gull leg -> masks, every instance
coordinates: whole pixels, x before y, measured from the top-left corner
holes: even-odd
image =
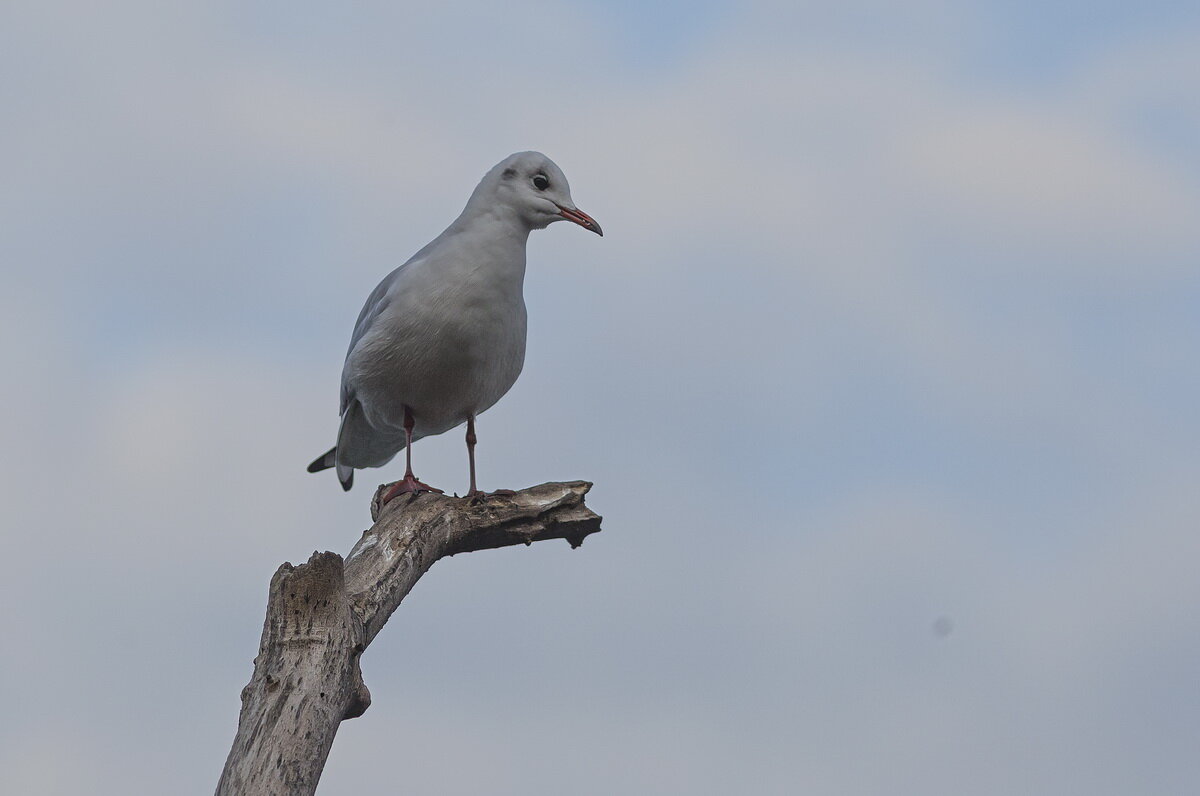
[[[495,496],[509,496],[514,495],[515,491],[503,489],[490,492],[483,492],[478,489],[476,483],[476,472],[474,451],[477,440],[474,427],[474,416],[469,416],[467,421],[466,442],[468,450],[470,473],[470,488],[466,496],[474,500]]]
[[[470,478],[470,485],[467,497],[476,497],[479,493],[476,482],[476,469],[474,452],[477,439],[474,427],[474,416],[469,416],[467,422],[466,436],[465,439],[468,451]]]
[[[381,503],[385,504],[400,494],[411,493],[430,492],[443,493],[443,491],[430,486],[418,480],[415,476],[412,469],[412,436],[415,423],[413,419],[411,409],[405,405],[404,410],[404,427],[406,439],[406,471],[403,479],[393,484],[381,497]]]

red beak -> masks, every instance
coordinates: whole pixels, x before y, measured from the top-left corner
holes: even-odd
[[[568,208],[558,205],[561,216],[603,237],[602,229],[599,224],[587,214],[580,210],[573,208]]]

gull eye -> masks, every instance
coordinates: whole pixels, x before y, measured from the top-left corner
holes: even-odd
[[[543,174],[538,173],[532,179],[533,184],[536,189],[540,191],[545,190],[549,187],[549,179]]]

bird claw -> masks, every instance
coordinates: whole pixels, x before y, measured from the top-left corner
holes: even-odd
[[[475,504],[481,503],[489,498],[496,497],[512,497],[517,493],[513,490],[505,489],[500,489],[490,492],[486,492],[477,489],[467,493],[464,497],[472,503]]]
[[[380,504],[385,505],[394,498],[402,494],[411,494],[415,495],[424,492],[444,494],[443,490],[438,489],[419,481],[415,476],[409,475],[403,479],[391,485],[389,489],[384,492],[380,499]]]

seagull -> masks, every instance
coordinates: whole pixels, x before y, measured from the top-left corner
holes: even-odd
[[[472,499],[487,496],[477,488],[475,466],[475,417],[495,404],[513,386],[523,367],[527,325],[523,289],[528,233],[564,219],[602,236],[601,226],[574,204],[564,172],[540,152],[526,151],[506,157],[483,177],[455,222],[406,262],[387,275],[369,295],[354,327],[341,378],[340,425],[336,445],[307,466],[310,473],[334,468],[344,491],[352,487],[354,469],[385,466],[400,450],[406,450],[406,476],[383,493],[382,503],[404,493],[443,492],[418,480],[412,471],[412,443],[419,438],[443,433],[465,423]]]

